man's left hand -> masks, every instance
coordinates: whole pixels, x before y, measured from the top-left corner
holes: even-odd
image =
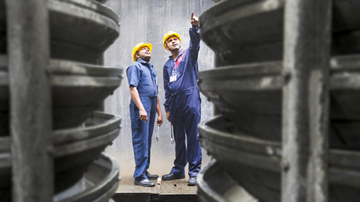
[[[157,121],[157,125],[160,127],[161,126],[163,122],[163,118],[161,114],[159,117],[158,115]]]
[[[199,20],[198,17],[194,16],[194,12],[192,10],[191,17],[191,24],[194,25],[198,25],[199,24]]]

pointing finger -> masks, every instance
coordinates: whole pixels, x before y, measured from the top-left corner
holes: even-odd
[[[194,12],[195,11],[192,11],[191,16],[191,20],[193,20]]]

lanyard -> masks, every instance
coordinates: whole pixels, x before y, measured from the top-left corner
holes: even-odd
[[[180,63],[184,56],[187,50],[187,48],[182,55],[181,54],[180,58],[177,58],[179,59],[175,62],[175,66],[174,69],[176,69],[179,63]]]

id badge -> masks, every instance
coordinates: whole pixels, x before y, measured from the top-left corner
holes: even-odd
[[[170,77],[170,81],[168,82],[173,82],[177,80],[177,75],[176,77],[175,71],[173,71],[171,76]]]

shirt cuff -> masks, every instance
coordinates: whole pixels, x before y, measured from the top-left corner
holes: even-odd
[[[195,30],[199,29],[199,25],[192,25],[192,29]]]
[[[137,84],[131,83],[130,82],[129,87],[136,87],[137,89]]]

